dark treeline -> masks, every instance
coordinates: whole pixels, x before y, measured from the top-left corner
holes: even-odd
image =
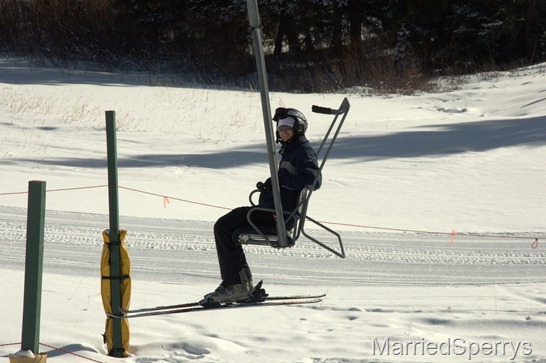
[[[546,0],[260,0],[259,7],[263,24],[264,44],[266,48],[270,87],[275,90],[308,91],[325,91],[354,86],[367,86],[388,91],[418,88],[422,81],[433,75],[469,73],[484,70],[502,69],[518,64],[544,61],[544,35],[546,28]],[[175,72],[192,76],[200,82],[229,85],[255,86],[255,68],[245,0],[0,0],[0,51],[9,54],[48,60],[68,65],[81,61],[119,69]]]

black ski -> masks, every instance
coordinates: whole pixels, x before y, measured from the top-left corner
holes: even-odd
[[[311,295],[276,296],[269,296],[262,287],[263,281],[261,281],[250,291],[249,298],[239,301],[234,302],[237,303],[254,303],[266,301],[297,300],[301,300],[308,299],[306,300],[323,299],[327,294]],[[137,314],[149,312],[168,310],[183,309],[203,306],[207,306],[206,302],[201,301],[199,302],[194,302],[160,306],[136,309],[123,309],[122,307],[118,307],[118,311],[124,314]]]
[[[132,313],[117,315],[111,313],[107,313],[108,317],[119,319],[126,319],[144,317],[163,315],[175,314],[223,309],[245,308],[252,307],[261,307],[287,305],[304,304],[318,303],[323,301],[322,297],[314,299],[289,299],[272,301],[268,301],[269,299],[263,301],[253,302],[232,302],[203,305],[198,305],[179,309],[161,310],[150,311],[138,313]]]
[[[199,306],[200,306],[199,302],[193,302],[189,303],[186,303],[171,305],[160,306],[144,308],[136,309],[123,309],[122,307],[118,307],[118,311],[125,314],[130,314],[148,312],[156,311],[169,310],[194,307]]]
[[[271,306],[300,304],[317,303],[322,301],[326,294],[314,295],[273,296],[269,296],[262,287],[263,281],[260,281],[251,291],[248,298],[239,301],[216,303],[210,303],[205,301],[177,304],[129,310],[118,307],[119,314],[107,313],[107,315],[113,318],[123,318],[121,319],[140,317],[162,315],[192,312],[206,310],[228,308],[237,308],[259,306]]]

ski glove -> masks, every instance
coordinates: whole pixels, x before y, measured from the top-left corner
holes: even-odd
[[[271,190],[272,187],[271,178],[269,178],[264,182],[258,182],[256,185],[257,189],[258,189],[261,191],[266,191]]]

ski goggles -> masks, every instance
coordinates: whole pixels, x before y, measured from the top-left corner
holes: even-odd
[[[292,131],[293,129],[292,127],[284,125],[277,127],[277,131],[280,133],[281,132],[285,132]]]

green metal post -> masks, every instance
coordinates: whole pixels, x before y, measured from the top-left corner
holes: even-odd
[[[42,279],[44,244],[45,206],[45,199],[46,181],[29,181],[29,190],[27,216],[27,235],[26,248],[25,271],[24,296],[22,335],[22,344],[21,348],[24,350],[31,350],[34,354],[38,354],[39,343],[41,308]]]
[[[111,301],[112,310],[116,314],[116,307],[121,306],[120,253],[119,224],[119,210],[117,162],[116,127],[115,111],[106,111],[107,150],[108,170],[109,210],[109,217],[110,227],[109,231],[110,241]],[[121,319],[113,319],[113,349],[108,354],[115,357],[123,357]]]

